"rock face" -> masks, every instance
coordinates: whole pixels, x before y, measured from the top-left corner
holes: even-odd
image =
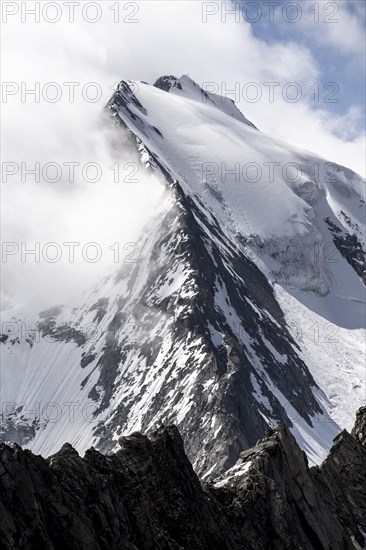
[[[321,466],[309,469],[305,454],[300,449],[287,427],[281,426],[271,430],[267,438],[258,442],[256,446],[242,453],[236,465],[210,484],[201,484],[185,454],[181,437],[175,426],[159,428],[149,439],[137,432],[121,439],[119,451],[107,457],[90,448],[82,459],[68,443],[56,454],[45,459],[17,446],[0,445],[0,532],[1,548],[15,550],[80,550],[118,549],[133,550],[188,550],[295,549],[363,549],[366,542],[366,407],[358,412],[356,423],[351,435],[344,431],[336,439],[329,456]]]
[[[237,465],[213,483],[215,497],[235,521],[235,530],[241,534],[241,539],[247,542],[249,548],[289,548],[324,549],[365,548],[366,504],[366,450],[357,440],[361,439],[356,425],[352,435],[344,430],[335,440],[329,456],[320,467],[308,468],[305,454],[301,451],[287,428],[283,426],[272,430],[267,439],[259,442],[254,448],[242,453]],[[359,412],[365,422],[366,408]]]

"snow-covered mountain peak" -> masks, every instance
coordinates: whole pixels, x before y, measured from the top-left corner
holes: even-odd
[[[172,75],[163,76],[157,79],[153,86],[165,91],[183,97],[188,100],[192,100],[218,109],[222,112],[251,127],[256,129],[253,123],[246,118],[236,105],[232,99],[212,92],[210,88],[216,88],[215,83],[206,82],[204,89],[195,82],[190,76],[185,74],[178,78]]]
[[[107,106],[138,138],[188,194],[201,200],[207,210],[212,212],[230,237],[247,243],[247,250],[262,258],[275,281],[288,283],[299,289],[313,290],[323,295],[332,292],[342,296],[345,284],[352,288],[351,296],[363,300],[364,291],[360,276],[364,268],[361,252],[357,254],[359,259],[351,265],[345,251],[349,244],[350,232],[359,250],[365,247],[363,229],[365,204],[362,199],[364,180],[347,168],[328,162],[314,154],[300,150],[254,129],[240,119],[241,113],[233,103],[213,94],[207,94],[186,74],[179,79],[171,75],[160,77],[153,87],[139,82],[127,96],[123,82]],[[334,248],[335,261],[327,261],[330,245]],[[236,109],[240,116],[228,112],[224,109]],[[295,253],[290,257],[288,251],[290,246]]]

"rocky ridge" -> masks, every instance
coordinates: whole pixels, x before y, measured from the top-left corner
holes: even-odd
[[[182,440],[176,426],[161,427],[149,438],[137,432],[119,440],[120,449],[114,454],[104,456],[91,447],[82,459],[70,444],[64,444],[60,451],[47,459],[37,456],[15,444],[0,446],[0,546],[5,550],[101,550],[105,549],[144,550],[192,550],[293,549],[362,550],[366,542],[366,411],[365,407],[358,411],[356,422],[351,434],[343,430],[336,439],[328,457],[321,466],[309,469],[305,453],[301,451],[287,427],[283,425],[271,429],[266,439],[261,440],[252,448],[241,453],[236,465],[211,483],[201,484],[185,454]]]

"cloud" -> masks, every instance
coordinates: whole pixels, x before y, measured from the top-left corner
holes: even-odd
[[[322,70],[310,49],[294,40],[269,42],[254,36],[252,26],[241,19],[238,24],[232,16],[222,21],[222,3],[218,1],[219,12],[203,22],[201,2],[120,2],[118,14],[115,1],[95,3],[101,12],[100,21],[91,24],[80,15],[85,3],[75,8],[75,21],[70,23],[64,1],[58,3],[62,18],[56,23],[48,23],[41,14],[39,23],[34,23],[34,17],[25,15],[25,23],[21,22],[21,13],[9,16],[3,27],[3,82],[14,82],[18,90],[3,103],[3,134],[5,143],[2,153],[3,161],[32,166],[38,161],[42,166],[50,162],[79,162],[81,166],[96,161],[103,169],[103,178],[95,184],[85,181],[79,169],[75,183],[69,183],[66,170],[57,184],[47,181],[33,182],[31,177],[23,184],[19,173],[3,185],[3,240],[25,242],[102,241],[103,246],[118,241],[123,244],[136,238],[161,200],[161,189],[156,179],[149,180],[139,174],[139,184],[115,184],[110,166],[118,160],[122,166],[131,160],[132,153],[122,141],[117,158],[111,143],[118,139],[100,123],[100,112],[112,93],[113,83],[123,79],[134,79],[152,82],[163,74],[188,74],[199,83],[214,81],[220,87],[229,89],[239,83],[240,108],[263,131],[363,172],[363,139],[357,130],[357,111],[351,109],[348,115],[331,117],[321,106],[312,104],[310,86],[321,78]],[[5,277],[5,296],[23,306],[33,293],[39,303],[63,301],[76,296],[111,263],[101,261],[95,266],[85,263],[22,263],[17,256],[3,266]],[[359,25],[356,14],[351,14],[349,19],[353,36],[342,28],[326,30],[327,36],[321,38],[351,53],[358,49]],[[242,88],[248,81],[258,83],[263,94],[257,103],[243,99]],[[283,96],[284,86],[295,81],[304,93],[300,102],[292,103]],[[273,103],[268,96],[267,82],[279,82]],[[39,85],[39,102],[27,91]],[[74,88],[74,102],[70,100],[70,82],[79,83]],[[60,100],[53,103],[48,100],[61,91]],[[91,20],[96,15],[92,8],[87,13]],[[100,98],[93,103],[93,93],[100,93]],[[34,2],[21,3],[29,9]],[[56,17],[50,10],[47,18]]]
[[[304,18],[304,25],[303,32],[311,34],[311,38],[321,45],[334,48],[342,56],[354,56],[360,66],[364,68],[365,51],[364,36],[364,24],[365,8],[362,2],[349,0],[345,2],[330,2],[326,4],[319,4],[319,10],[318,19],[314,19],[314,13]]]

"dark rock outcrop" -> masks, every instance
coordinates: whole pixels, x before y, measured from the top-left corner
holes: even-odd
[[[281,426],[271,430],[267,439],[259,441],[255,447],[242,453],[236,465],[215,481],[202,486],[186,456],[178,430],[173,426],[160,428],[150,439],[138,433],[120,439],[120,451],[107,457],[90,448],[82,459],[69,444],[65,444],[57,454],[45,459],[17,446],[0,445],[0,545],[7,550],[103,550],[176,550],[307,549],[337,550],[366,548],[366,408],[359,410],[352,434],[344,431],[337,437],[329,456],[320,467],[308,468],[306,456],[300,449],[287,427]]]
[[[365,274],[366,266],[366,253],[356,233],[349,233],[346,228],[339,225],[337,225],[328,218],[324,219],[327,224],[330,232],[333,237],[334,244],[341,254],[353,268],[366,285],[366,278]],[[345,225],[348,225],[350,231],[360,230],[359,226],[353,227],[350,218],[343,212],[341,212],[342,216],[345,221]]]

